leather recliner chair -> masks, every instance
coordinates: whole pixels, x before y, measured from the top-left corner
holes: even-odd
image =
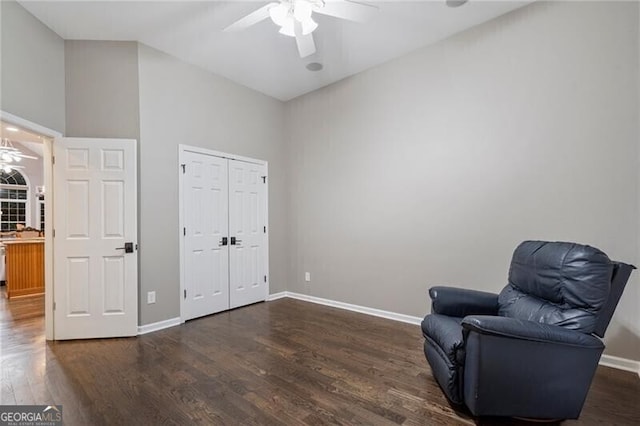
[[[603,336],[634,266],[610,260],[602,251],[589,246],[564,242],[525,241],[516,248],[512,258],[507,286],[498,294],[448,287],[434,287],[429,290],[433,312],[425,317],[421,326],[425,338],[424,351],[435,378],[449,400],[455,404],[465,404],[474,416],[500,416],[545,419],[571,419],[579,416],[604,347],[599,337]]]

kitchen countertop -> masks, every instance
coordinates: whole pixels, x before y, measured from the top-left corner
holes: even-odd
[[[0,244],[6,245],[11,244],[16,244],[37,243],[44,243],[45,238],[43,237],[37,237],[33,238],[19,238],[7,240],[0,241]]]

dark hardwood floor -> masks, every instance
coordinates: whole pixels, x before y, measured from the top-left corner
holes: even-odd
[[[510,419],[474,419],[465,413],[455,411],[446,401],[432,376],[422,353],[422,339],[419,327],[289,299],[259,304],[191,321],[184,325],[134,338],[55,342],[45,342],[43,334],[43,296],[8,301],[1,293],[0,310],[1,404],[62,404],[65,425],[230,424],[264,425],[275,424],[395,424],[418,425],[497,424],[527,424]],[[637,375],[600,367],[579,421],[568,421],[562,424],[640,424],[640,380]]]

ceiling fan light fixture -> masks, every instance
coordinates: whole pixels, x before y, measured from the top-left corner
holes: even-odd
[[[312,12],[312,5],[306,0],[296,0],[293,7],[294,9],[294,13],[295,19],[302,23],[303,22],[311,18]]]
[[[23,168],[24,167],[13,163],[19,163],[23,159],[36,159],[38,158],[23,153],[19,150],[13,146],[12,142],[7,138],[2,138],[0,141],[0,170],[4,170],[5,173],[9,173],[14,170]]]
[[[316,29],[317,29],[318,25],[310,16],[309,18],[301,22],[302,31],[303,35],[307,35],[311,33]]]
[[[295,22],[294,18],[290,15],[289,15],[286,20],[284,24],[285,25],[282,25],[280,30],[279,33],[290,37],[295,37]]]
[[[281,3],[269,9],[269,15],[273,22],[280,27],[284,26],[288,17],[290,7],[284,3]]]

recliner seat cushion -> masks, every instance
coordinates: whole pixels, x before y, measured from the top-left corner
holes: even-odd
[[[511,264],[508,284],[501,292],[498,299],[499,315],[560,326],[586,333],[592,333],[595,328],[599,311],[607,301],[614,264],[602,251],[589,246],[572,243],[552,243],[537,241],[525,241],[515,250]]]

